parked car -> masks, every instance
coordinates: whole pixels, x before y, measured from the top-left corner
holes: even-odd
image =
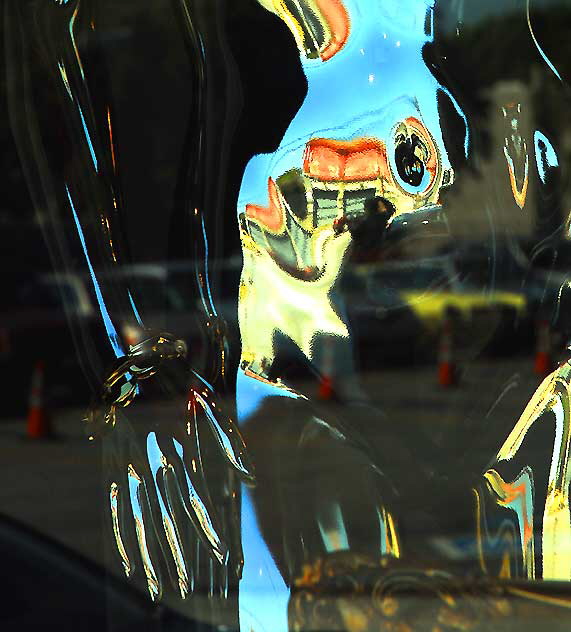
[[[91,276],[71,273],[28,273],[4,286],[0,308],[0,364],[4,384],[8,384],[11,390],[10,405],[5,401],[0,408],[0,415],[25,415],[32,373],[37,363],[42,360],[45,370],[45,395],[50,405],[84,404],[89,400],[90,391],[82,369],[82,358],[77,354],[74,337],[78,330],[97,343],[104,332]],[[172,332],[185,340],[197,367],[206,351],[196,302],[190,292],[184,293],[170,277],[171,272],[167,263],[123,266],[115,270],[112,276],[103,274],[97,276],[102,295],[108,297],[118,283],[128,287],[134,304],[144,320],[144,327],[151,330]],[[130,311],[118,322],[114,323],[127,343],[135,343],[145,333],[134,315],[134,311]]]
[[[526,317],[527,304],[525,295],[521,292],[490,288],[458,270],[453,257],[444,256],[400,261],[385,261],[353,266],[347,284],[353,286],[350,310],[352,324],[359,338],[358,343],[363,348],[377,348],[380,344],[402,349],[413,345],[418,350],[433,350],[445,322],[449,321],[454,333],[455,345],[471,351],[493,348],[511,335],[518,322]],[[369,323],[366,327],[359,325],[364,319]],[[370,322],[373,314],[377,322]]]
[[[5,282],[0,305],[0,365],[2,373],[2,383],[9,386],[11,396],[2,401],[0,415],[23,414],[26,410],[32,373],[37,363],[41,361],[45,365],[46,395],[52,403],[66,402],[83,400],[87,397],[88,389],[82,373],[78,368],[79,364],[68,320],[70,313],[81,322],[82,327],[90,328],[95,320],[95,313],[89,293],[81,278],[75,275],[45,273],[22,275],[9,284]]]
[[[520,335],[517,340],[522,340],[527,347],[534,344],[539,323],[546,323],[550,329],[552,346],[555,352],[563,348],[571,333],[571,262],[569,255],[569,243],[558,244],[553,248],[546,248],[535,255],[518,242],[500,242],[495,244],[493,249],[474,244],[465,244],[456,257],[457,265],[462,272],[471,273],[476,270],[481,270],[480,277],[486,275],[496,291],[514,292],[524,296],[526,301],[525,319],[520,324]]]

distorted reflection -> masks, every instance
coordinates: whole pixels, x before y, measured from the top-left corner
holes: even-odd
[[[519,493],[521,506],[519,513],[530,513],[529,500],[542,503],[544,507],[539,530],[533,537],[533,524],[528,516],[519,516],[521,541],[524,565],[528,567],[528,576],[533,576],[533,566],[529,569],[533,556],[534,536],[539,562],[536,572],[545,579],[569,580],[571,576],[571,518],[569,502],[569,453],[571,437],[570,432],[570,386],[571,366],[566,362],[543,381],[524,411],[514,428],[497,454],[497,469],[526,461],[525,448],[535,424],[553,424],[550,434],[553,438],[551,460],[545,454],[544,472],[535,472],[536,479],[547,480],[547,489],[533,489],[534,472],[527,467],[519,476],[523,491]],[[501,475],[490,469],[484,476],[489,482],[495,477],[501,481]]]
[[[367,431],[361,440],[351,418],[360,412],[348,410],[349,434],[335,432],[336,421],[322,422],[302,393],[292,402],[287,378],[280,374],[279,363],[284,339],[294,344],[317,371],[331,379],[346,402],[367,402],[354,366],[346,296],[350,265],[382,259],[384,241],[398,225],[440,223],[440,191],[455,181],[443,140],[438,111],[439,85],[422,59],[422,47],[432,39],[432,3],[410,2],[399,4],[348,0],[316,3],[261,2],[283,19],[296,37],[308,83],[308,94],[274,153],[256,156],[247,166],[239,195],[238,214],[244,259],[239,298],[239,317],[242,347],[237,393],[238,402],[252,391],[251,380],[267,385],[255,410],[239,417],[257,465],[258,485],[252,493],[260,527],[250,522],[242,528],[260,529],[284,579],[290,585],[320,559],[343,551],[360,553],[370,560],[400,555],[398,528],[390,508],[392,491],[375,472],[377,465],[359,446],[368,444]],[[285,544],[265,527],[267,494],[282,496],[291,484],[305,487],[305,502],[296,501],[301,515],[277,525]],[[261,628],[276,629],[275,615],[262,608],[248,579],[255,554],[247,546],[240,598],[241,624],[248,628],[253,611]],[[299,412],[273,428],[266,440],[279,447],[280,461],[266,464],[254,439],[272,412],[288,407]],[[336,47],[322,48],[325,33],[342,31],[349,36],[337,38]],[[328,469],[331,462],[352,473],[350,486]],[[370,424],[382,423],[381,411],[369,408]],[[364,525],[380,538],[355,538]],[[331,22],[339,16],[346,31]],[[364,476],[360,485],[354,479]]]
[[[79,309],[65,305],[94,393],[85,421],[87,435],[104,457],[104,509],[122,580],[142,584],[150,597],[220,624],[220,610],[234,603],[233,624],[246,632],[298,630],[485,630],[512,619],[512,600],[570,607],[570,598],[549,601],[536,580],[571,580],[570,425],[571,388],[569,283],[571,202],[561,174],[568,156],[569,134],[561,140],[537,97],[548,76],[561,90],[562,77],[543,45],[528,0],[514,1],[511,16],[525,26],[525,39],[534,56],[533,81],[501,68],[487,85],[480,77],[458,80],[445,46],[470,48],[465,19],[477,6],[454,0],[256,0],[253,8],[286,33],[308,91],[270,152],[247,155],[237,179],[237,216],[229,217],[225,177],[228,131],[216,135],[217,117],[233,120],[232,72],[219,5],[183,0],[177,4],[192,64],[189,137],[174,153],[184,163],[174,196],[184,198],[168,232],[159,208],[149,226],[127,221],[121,182],[125,170],[111,88],[99,83],[98,56],[81,40],[80,32],[96,32],[95,1],[57,0],[47,8],[10,0],[6,20],[12,126],[53,256],[64,272],[37,285],[78,285],[85,291],[88,318],[78,318]],[[125,225],[136,235],[161,230],[165,243],[185,237],[184,262],[164,261],[149,273],[129,264]],[[40,41],[47,79],[27,76]],[[527,347],[534,346],[533,388],[520,366]],[[42,89],[57,96],[44,113],[35,96]],[[268,119],[279,131],[277,99],[268,99]],[[63,138],[49,142],[52,109]],[[168,302],[179,318],[155,318]],[[55,30],[59,37],[42,40],[42,28]],[[225,258],[233,235],[235,252]]]
[[[350,488],[362,490],[358,500],[346,498],[346,486],[327,468],[332,461],[354,473],[360,469],[354,459],[363,458],[371,471],[391,469],[378,451],[372,455],[360,446],[370,444],[373,434],[356,416],[367,416],[371,425],[386,424],[385,414],[375,407],[361,384],[362,372],[355,362],[355,310],[357,269],[368,285],[378,275],[377,287],[386,293],[391,248],[403,234],[434,226],[450,240],[453,236],[442,209],[443,189],[454,186],[455,176],[445,145],[440,100],[444,94],[461,121],[467,120],[446,88],[438,84],[421,51],[433,39],[434,3],[421,1],[399,4],[350,0],[329,3],[346,26],[334,49],[324,47],[327,35],[336,32],[321,2],[265,2],[261,3],[281,17],[295,36],[308,84],[308,94],[274,153],[255,156],[247,166],[239,195],[238,214],[244,262],[238,299],[242,351],[236,398],[251,397],[253,380],[264,384],[255,407],[238,413],[261,477],[251,496],[259,519],[242,527],[259,530],[287,585],[318,587],[322,580],[322,565],[331,564],[330,576],[338,576],[331,556],[347,552],[346,564],[364,565],[383,573],[378,561],[407,554],[393,512],[392,486],[374,478]],[[570,548],[566,424],[569,392],[565,384],[556,404],[539,391],[498,455],[497,464],[482,473],[481,483],[474,490],[473,529],[481,573],[501,579],[570,578],[565,552]],[[501,141],[505,172],[514,202],[521,211],[528,208],[531,173],[529,150],[533,145],[540,184],[559,163],[547,136],[532,127],[532,114],[518,82],[504,82],[490,95],[501,113],[496,135]],[[453,321],[458,337],[458,314],[469,311],[472,336],[477,335],[475,314],[492,314],[499,305],[507,328],[525,317],[526,299],[513,288],[509,291],[458,290],[454,272],[440,281],[436,272],[428,279],[431,263],[428,259],[418,266],[428,274],[417,287],[421,297],[405,299],[413,310],[426,310],[430,301],[439,303],[445,332]],[[547,409],[556,416],[555,447],[542,525],[534,520],[541,497],[533,482],[542,479],[522,457],[518,472],[510,466],[528,427]],[[293,383],[282,370],[281,354],[291,353],[292,343],[321,377],[320,396],[332,391],[347,408],[326,422],[312,411],[311,394]],[[294,521],[283,515],[278,527],[287,546],[267,527],[267,494],[288,494],[286,479],[299,477],[295,463],[300,463],[306,500],[295,504],[303,515]],[[295,423],[286,420],[268,431],[267,441],[289,454],[287,471],[278,460],[266,464],[255,439],[265,419],[283,418],[285,408],[295,409]],[[375,552],[351,537],[354,517],[373,513],[380,517],[382,547]],[[270,616],[247,583],[252,571],[245,574],[240,597],[242,623],[250,627],[252,611],[268,617],[257,624],[271,627]],[[296,629],[333,622],[301,611],[298,594],[290,604],[290,624]],[[342,620],[347,629],[366,629],[371,614],[342,612]],[[312,481],[322,478],[325,469],[330,477],[312,501]],[[453,141],[468,148],[467,129]],[[483,327],[487,335],[499,326],[489,319]],[[565,383],[559,372],[548,384]],[[307,464],[320,460],[320,473]],[[250,543],[245,550],[246,572],[250,553]],[[452,493],[449,484],[438,493]],[[352,406],[367,406],[366,414]]]
[[[515,201],[520,208],[523,208],[526,201],[528,185],[529,169],[529,159],[527,151],[527,142],[521,135],[519,120],[521,116],[521,103],[510,103],[501,108],[506,123],[507,133],[505,139],[505,144],[503,149],[508,169],[511,186]]]
[[[431,7],[423,2],[409,2],[406,7],[374,2],[333,2],[332,6],[344,6],[350,26],[348,42],[331,56],[315,61],[305,45],[300,45],[308,86],[307,96],[275,153],[256,156],[247,166],[240,191],[238,210],[245,263],[240,286],[240,327],[242,339],[242,366],[265,378],[275,359],[275,337],[281,333],[295,343],[310,361],[315,357],[318,335],[349,339],[347,318],[331,296],[351,243],[350,234],[334,230],[334,222],[364,220],[367,201],[381,196],[395,208],[393,222],[401,215],[438,205],[441,187],[452,184],[453,174],[442,139],[437,104],[439,85],[422,60],[421,47],[431,39]],[[315,20],[326,30],[329,17],[319,9],[329,3],[293,3],[305,8],[296,14],[284,12],[284,3],[270,3],[295,34],[312,32]],[[381,77],[389,73],[399,80],[373,80],[376,72]],[[414,77],[414,92],[405,77]],[[338,91],[338,81],[343,81],[344,90]]]
[[[484,497],[476,491],[478,541],[480,562],[484,571],[505,579],[521,577],[531,579],[535,579],[535,565],[533,511],[534,490],[533,485],[533,474],[530,468],[526,467],[514,482],[506,482],[496,470],[490,469],[484,475],[486,492]],[[500,559],[499,568],[489,568],[490,557]],[[486,501],[489,497],[495,506],[486,509]],[[497,507],[506,508],[508,512],[497,511]],[[494,518],[498,520],[498,524],[493,523]],[[483,550],[484,545],[488,550]]]

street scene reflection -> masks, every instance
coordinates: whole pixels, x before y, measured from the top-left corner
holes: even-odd
[[[567,114],[571,10],[556,0],[467,3],[462,0],[177,0],[115,6],[106,0],[7,1],[2,20],[6,70],[1,86],[7,114],[1,137],[6,180],[0,224],[4,265],[0,339],[3,385],[0,465],[6,472],[0,543],[10,561],[7,623],[18,628],[73,619],[81,629],[314,630],[456,630],[567,629],[571,618],[570,396],[571,136]],[[53,584],[49,569],[62,569]]]

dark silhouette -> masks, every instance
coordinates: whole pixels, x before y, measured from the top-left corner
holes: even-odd
[[[378,258],[389,222],[396,212],[394,205],[387,199],[379,196],[365,200],[365,215],[358,218],[349,218],[345,216],[336,220],[333,225],[335,233],[339,234],[345,230],[350,230],[353,244],[352,259],[356,261],[370,261]]]

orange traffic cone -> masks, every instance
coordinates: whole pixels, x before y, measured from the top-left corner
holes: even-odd
[[[438,358],[438,381],[441,386],[448,387],[457,383],[457,373],[453,358],[453,338],[452,323],[450,319],[446,318],[443,323],[441,335],[439,343]]]
[[[331,400],[334,396],[333,380],[334,362],[334,352],[333,339],[329,337],[324,340],[322,364],[320,381],[318,393],[319,400]]]
[[[548,375],[552,368],[551,355],[551,343],[549,325],[548,320],[542,320],[537,323],[536,338],[536,350],[534,366],[535,372],[536,374],[544,376]]]
[[[27,437],[31,439],[39,439],[51,436],[51,425],[49,416],[44,404],[44,389],[45,381],[44,377],[45,369],[44,361],[38,361],[35,366],[32,375],[27,424]]]

